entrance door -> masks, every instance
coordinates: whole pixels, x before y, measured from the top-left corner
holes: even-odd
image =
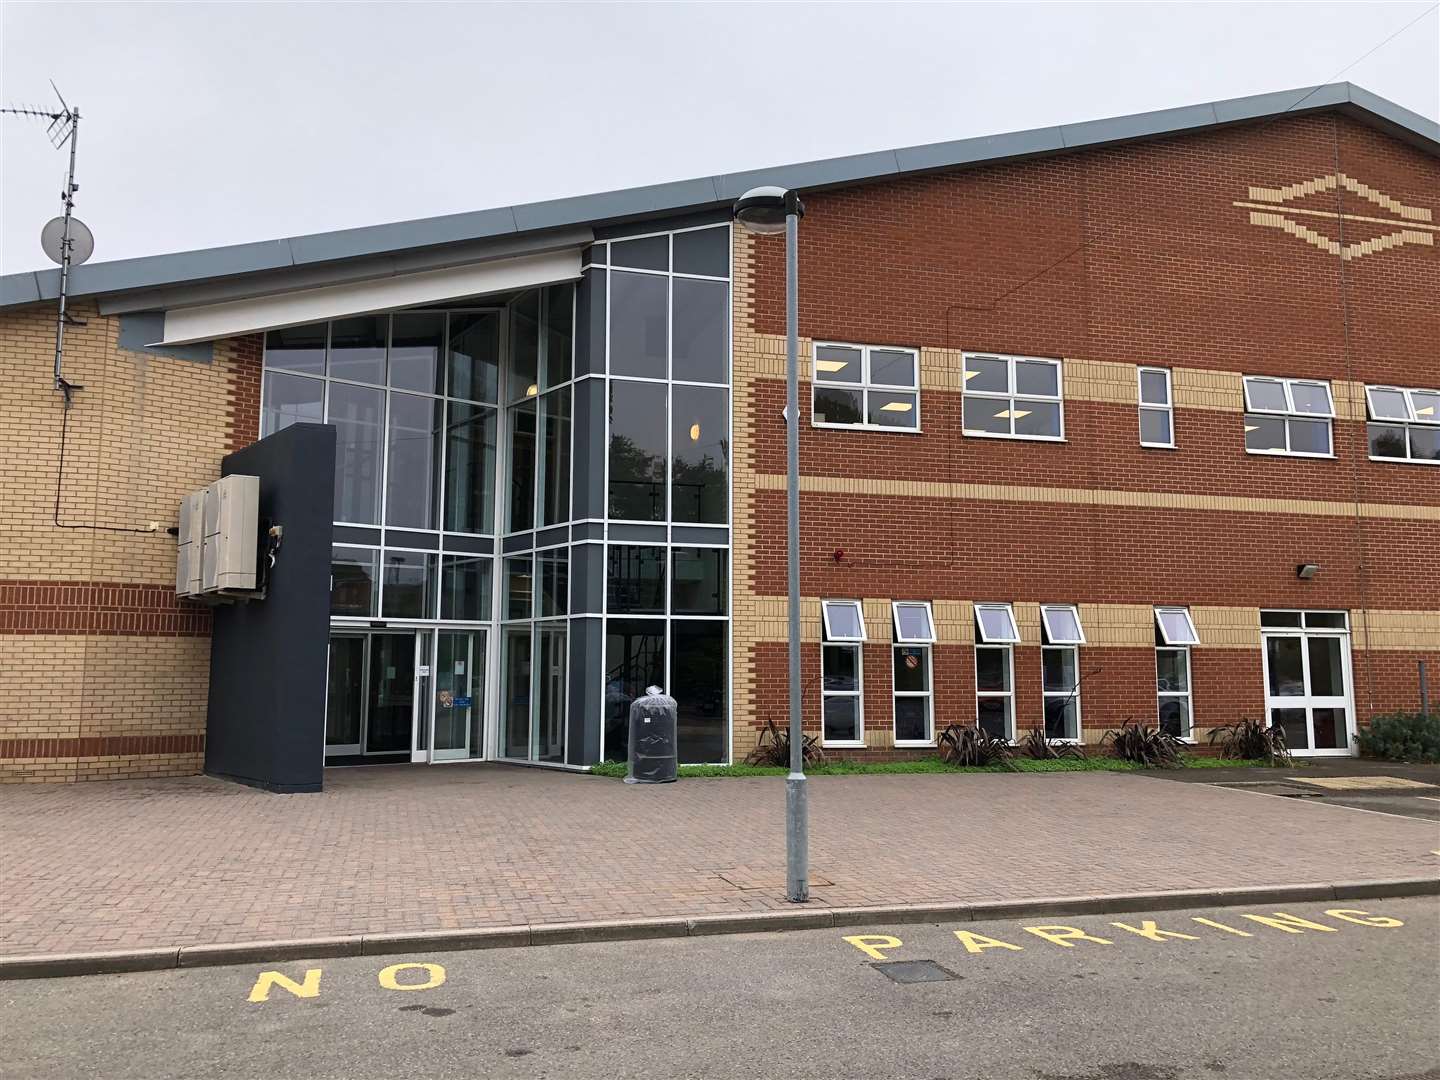
[[[333,634],[330,640],[329,653],[325,752],[327,756],[348,756],[361,754],[365,704],[367,637],[363,634]]]
[[[1271,724],[1283,727],[1287,747],[1297,756],[1338,756],[1354,754],[1355,719],[1351,696],[1349,633],[1342,632],[1300,629],[1283,631],[1267,630],[1263,631],[1267,698],[1267,710]]]
[[[417,657],[417,650],[429,645],[429,635],[406,632],[336,632],[331,635],[329,652],[325,752],[327,758],[385,756],[410,753],[416,722],[417,703],[424,700],[425,656]]]
[[[432,678],[435,690],[433,700],[433,738],[432,761],[452,760],[483,756],[484,674],[486,640],[484,631],[439,630],[436,634],[435,664]]]

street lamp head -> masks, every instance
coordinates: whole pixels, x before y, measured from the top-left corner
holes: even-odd
[[[786,218],[790,212],[803,217],[803,206],[796,192],[777,186],[760,186],[746,192],[735,202],[734,219],[747,231],[763,235],[784,233]]]

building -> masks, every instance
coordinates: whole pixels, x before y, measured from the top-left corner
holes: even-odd
[[[212,771],[291,791],[318,786],[320,763],[503,760],[576,768],[621,755],[628,702],[653,682],[680,700],[682,761],[743,761],[766,720],[786,715],[783,241],[730,228],[733,198],[760,182],[801,189],[802,515],[805,718],[833,756],[876,758],[931,753],[938,728],[974,724],[1016,740],[1035,727],[1089,743],[1129,718],[1205,743],[1207,729],[1245,717],[1270,718],[1302,753],[1353,753],[1358,725],[1440,691],[1440,127],[1347,83],[1135,116],[419,221],[78,268],[64,373],[79,389],[68,412],[51,381],[56,271],[8,276],[0,283],[5,541],[0,552],[0,777],[67,780]],[[212,608],[175,598],[176,507],[222,471],[258,470],[286,528],[268,598]]]

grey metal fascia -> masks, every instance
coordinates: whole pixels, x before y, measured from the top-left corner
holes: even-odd
[[[594,242],[594,231],[585,226],[528,235],[507,235],[496,239],[466,242],[443,247],[404,250],[396,254],[352,260],[337,264],[298,266],[261,274],[109,295],[100,299],[101,314],[166,309],[270,295],[297,290],[374,279],[581,246]]]
[[[1380,127],[1389,134],[1419,149],[1434,154],[1440,141],[1440,122],[1427,118],[1353,84],[1345,83],[1351,108],[1345,111],[1357,119],[1370,122],[1378,118],[1381,122]]]
[[[1065,150],[1062,128],[1048,127],[998,135],[991,135],[906,148],[895,152],[898,167],[902,173],[924,172],[1001,160],[1031,157]]]
[[[579,224],[606,222],[685,210],[701,209],[722,203],[723,199],[717,192],[714,176],[546,201],[514,207],[517,226],[523,231]]]
[[[43,298],[41,291],[38,272],[30,271],[0,277],[0,308],[27,304],[37,302]]]
[[[1343,82],[1069,125],[829,159],[515,206],[247,244],[82,266],[73,271],[72,294],[78,296],[152,289],[306,265],[334,266],[347,260],[398,255],[404,252],[576,224],[602,225],[645,217],[707,209],[726,204],[755,184],[776,183],[804,189],[822,189],[877,180],[915,172],[932,171],[1078,149],[1103,144],[1187,133],[1215,126],[1336,108],[1432,155],[1440,155],[1440,125],[1349,83]],[[56,297],[59,270],[47,270],[0,277],[0,306],[13,306]]]

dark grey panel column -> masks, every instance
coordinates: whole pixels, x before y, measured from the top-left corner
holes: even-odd
[[[575,374],[577,378],[587,374],[603,374],[605,370],[606,281],[605,270],[588,270],[583,274],[576,293],[575,358]]]
[[[590,765],[599,761],[603,706],[602,675],[603,626],[600,618],[570,619],[569,645],[570,649],[567,763],[574,765]]]
[[[576,384],[573,407],[574,447],[572,470],[573,480],[573,516],[576,520],[606,517],[605,469],[606,457],[605,434],[607,404],[604,379],[584,379]]]
[[[596,543],[572,545],[570,563],[571,611],[584,614],[599,614],[603,609],[606,569],[603,545]]]
[[[221,473],[259,476],[259,525],[279,524],[285,531],[264,599],[216,607],[213,625],[205,761],[205,772],[278,792],[313,792],[322,789],[330,597],[329,587],[336,435],[334,426],[300,422],[224,458]]]

